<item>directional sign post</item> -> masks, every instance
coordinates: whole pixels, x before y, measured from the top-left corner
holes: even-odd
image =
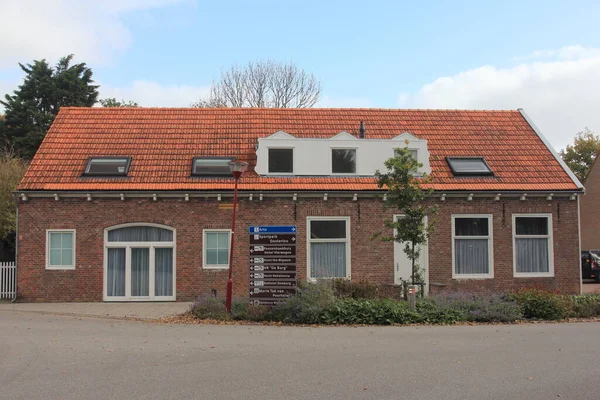
[[[248,231],[250,236],[249,247],[249,294],[252,304],[269,306],[274,305],[296,294],[297,284],[296,251],[296,226],[250,226]]]

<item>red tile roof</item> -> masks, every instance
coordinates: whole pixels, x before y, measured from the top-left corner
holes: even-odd
[[[250,170],[240,182],[240,189],[257,191],[282,190],[357,191],[378,189],[373,177],[260,177],[252,171],[257,157],[254,148],[258,137],[266,137],[281,130],[297,137],[311,137],[328,138],[342,131],[357,135],[360,121],[365,121],[367,138],[392,138],[405,131],[428,141],[434,190],[498,191],[577,190],[577,186],[530,126],[519,111],[413,110],[383,109],[260,109],[80,108],[64,107],[60,111],[19,186],[19,190],[226,190],[232,188],[232,178],[208,178],[190,177],[193,156],[232,156],[250,163]],[[89,156],[132,156],[128,178],[93,178],[81,176]],[[454,178],[444,158],[448,156],[484,156],[494,173],[494,177]]]

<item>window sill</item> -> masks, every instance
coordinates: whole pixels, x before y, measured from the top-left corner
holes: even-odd
[[[480,275],[453,275],[453,280],[477,280],[494,279],[494,276],[489,274],[482,274]]]
[[[45,269],[48,270],[59,270],[57,271],[64,270],[74,270],[77,268],[74,266],[46,266]]]
[[[229,266],[203,266],[203,269],[206,270],[215,270],[217,271],[222,270],[228,270],[229,268]]]
[[[513,278],[553,278],[555,275],[552,273],[524,273],[526,274],[520,273],[515,273]]]
[[[310,283],[317,283],[318,281],[327,280],[341,279],[342,280],[351,280],[351,277],[349,276],[345,276],[347,277],[328,277],[312,278],[312,277],[305,279]]]

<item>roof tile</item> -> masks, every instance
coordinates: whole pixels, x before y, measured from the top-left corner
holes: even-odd
[[[82,108],[64,107],[60,111],[19,186],[19,190],[228,190],[233,188],[232,178],[202,178],[190,176],[192,158],[196,156],[231,156],[250,162],[250,170],[240,182],[240,190],[339,190],[356,191],[377,189],[375,179],[366,177],[260,177],[252,170],[257,158],[253,148],[259,137],[265,137],[281,130],[297,137],[329,138],[342,131],[358,136],[359,121],[365,121],[367,138],[392,138],[405,131],[428,141],[434,189],[483,191],[510,190],[573,190],[578,188],[526,121],[519,111],[356,109],[258,109]],[[93,178],[81,176],[89,156],[132,156],[129,178]],[[495,177],[459,178],[453,176],[445,160],[446,156],[483,156],[495,173]]]

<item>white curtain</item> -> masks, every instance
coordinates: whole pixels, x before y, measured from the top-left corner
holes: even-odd
[[[333,242],[331,243],[311,243],[311,278],[327,278],[346,277],[346,243]]]
[[[489,273],[488,240],[489,239],[455,239],[455,274],[485,274]]]
[[[149,248],[131,248],[131,296],[149,296]]]
[[[126,252],[125,248],[108,248],[107,277],[107,296],[125,296],[125,279],[126,257]]]
[[[173,296],[173,248],[155,248],[155,296]]]
[[[145,226],[130,226],[132,227],[127,227],[115,229],[108,232],[108,241],[113,242],[154,242],[173,241],[173,232],[170,230],[157,227]]]
[[[520,273],[538,273],[549,272],[549,263],[548,240],[547,238],[516,238],[516,271]]]

